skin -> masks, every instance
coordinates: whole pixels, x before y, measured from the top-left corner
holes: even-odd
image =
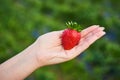
[[[64,50],[61,44],[61,37],[63,30],[61,31],[55,31],[47,33],[39,37],[34,43],[24,50],[15,56],[1,64],[0,67],[0,80],[22,80],[26,78],[28,76],[34,71],[39,68],[44,66],[49,65],[61,63],[67,61],[68,61],[74,58],[84,51],[93,43],[104,35],[105,35],[104,28],[105,27],[99,27],[99,25],[93,25],[81,31],[81,37],[82,37],[78,45],[73,48],[70,50]]]

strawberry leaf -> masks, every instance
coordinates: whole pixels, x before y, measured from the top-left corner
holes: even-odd
[[[67,28],[75,30],[79,32],[82,30],[82,27],[78,24],[75,22],[69,21],[71,22],[67,22],[66,24]]]

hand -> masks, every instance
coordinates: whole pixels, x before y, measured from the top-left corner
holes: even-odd
[[[94,42],[105,34],[104,29],[103,27],[100,27],[96,25],[95,25],[81,31],[81,35],[82,37],[78,45],[77,45],[73,48],[70,50],[64,50],[61,44],[61,36],[63,31],[55,31],[45,34],[41,36],[30,46],[15,56],[5,62],[0,65],[0,79],[3,80],[22,80],[26,78],[29,75],[35,70],[40,67],[47,65],[60,63],[63,62],[70,60],[74,58],[84,51],[86,49]],[[12,70],[12,75],[11,73]],[[17,75],[18,74],[20,75]]]
[[[93,43],[98,39],[104,35],[106,33],[103,30],[105,29],[102,27],[97,26],[99,25],[95,25],[88,27],[88,28],[81,31],[81,39],[78,45],[73,48],[74,49],[68,50],[64,50],[64,49],[61,44],[61,35],[63,31],[64,30],[60,31],[55,31],[48,33],[45,34],[39,37],[34,44],[36,56],[38,63],[39,64],[43,63],[42,64],[42,66],[47,65],[59,63],[64,62],[70,60],[74,58],[84,51],[85,50]]]

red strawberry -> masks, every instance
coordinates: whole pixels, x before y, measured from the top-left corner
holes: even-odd
[[[65,30],[63,32],[62,37],[61,35],[62,41],[62,45],[65,50],[70,50],[71,49],[79,43],[81,36],[80,32],[81,30],[80,24],[79,26],[76,22],[72,23],[74,22],[69,22],[67,23],[66,24],[68,28]]]

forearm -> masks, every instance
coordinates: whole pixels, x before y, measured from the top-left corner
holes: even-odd
[[[32,45],[17,55],[3,63],[3,64],[0,65],[0,80],[21,80],[25,78],[30,74],[36,69],[41,66],[39,65],[38,65],[36,57],[37,56],[33,54],[35,53],[34,45]]]

